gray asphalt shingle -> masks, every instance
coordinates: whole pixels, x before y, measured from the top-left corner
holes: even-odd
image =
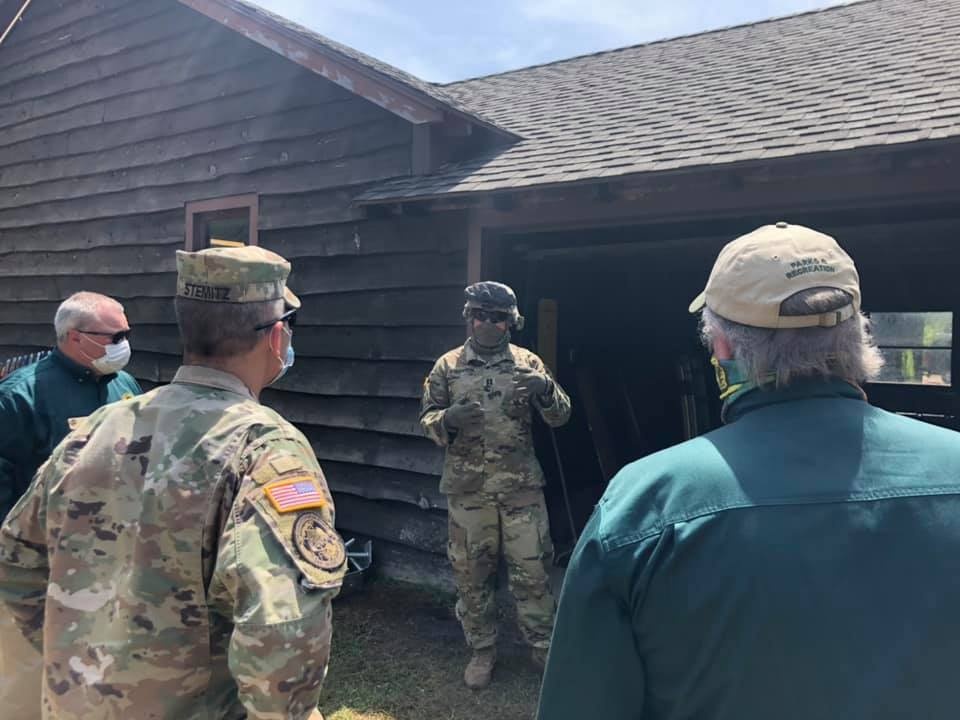
[[[524,138],[520,142],[471,161],[441,168],[429,176],[391,180],[361,195],[360,201],[410,198],[462,192],[488,192],[535,184],[581,181],[662,170],[960,136],[960,0],[865,0],[801,15],[626,48],[446,85],[441,90],[463,107]]]

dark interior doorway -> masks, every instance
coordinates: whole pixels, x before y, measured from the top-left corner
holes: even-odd
[[[561,467],[575,530],[581,531],[612,475],[625,464],[719,426],[719,404],[707,351],[699,341],[697,319],[686,311],[689,303],[702,289],[718,251],[728,240],[779,218],[747,217],[723,220],[503,235],[499,239],[499,275],[516,289],[528,324],[515,340],[548,358],[575,406],[571,422],[553,433],[538,423],[536,434],[538,453],[548,478],[547,493],[555,542],[561,550],[572,545],[575,534],[571,529],[561,483]],[[892,359],[915,374],[909,383],[890,381],[866,388],[874,404],[947,426],[957,426],[957,395],[953,388],[957,359],[951,348],[960,308],[960,284],[955,281],[960,222],[953,207],[862,212],[784,213],[784,219],[832,233],[853,256],[860,270],[866,311],[894,313],[940,313],[933,324],[949,326],[950,333],[932,331],[915,318],[892,319],[894,327],[913,328],[890,351]],[[923,374],[922,362],[934,365],[937,372]]]

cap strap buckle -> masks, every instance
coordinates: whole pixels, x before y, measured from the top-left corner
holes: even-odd
[[[845,306],[839,310],[821,314],[819,317],[819,327],[834,327],[851,318],[854,314],[853,304]]]

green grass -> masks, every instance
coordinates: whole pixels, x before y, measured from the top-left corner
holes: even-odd
[[[330,668],[320,706],[327,720],[529,720],[535,712],[540,677],[530,664],[527,650],[517,642],[512,619],[505,620],[497,666],[490,687],[480,691],[471,691],[463,685],[462,674],[470,655],[452,611],[453,598],[402,584],[381,581],[372,583],[356,595],[334,602],[334,635]]]

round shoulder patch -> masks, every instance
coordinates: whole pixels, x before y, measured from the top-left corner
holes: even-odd
[[[304,512],[296,519],[293,529],[293,539],[295,547],[304,559],[310,564],[323,570],[334,570],[340,567],[346,561],[346,551],[340,536],[325,521],[322,515],[317,512]]]

